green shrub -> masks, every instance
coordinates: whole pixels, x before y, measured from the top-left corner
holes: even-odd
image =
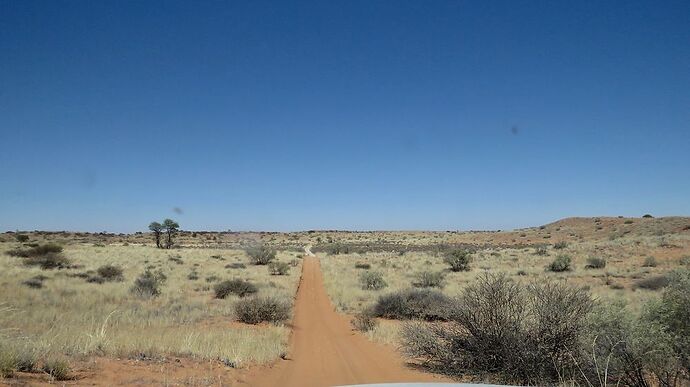
[[[165,282],[167,278],[162,271],[154,272],[147,270],[139,276],[130,290],[133,294],[141,298],[149,298],[156,297],[161,294],[160,288]]]
[[[112,265],[108,264],[109,265],[104,265],[99,267],[96,272],[102,278],[107,281],[122,281],[124,278],[123,273],[123,269],[117,266]]]
[[[27,348],[22,348],[15,353],[15,367],[16,371],[23,372],[31,372],[35,371],[37,362],[37,357],[35,352]]]
[[[4,346],[0,346],[0,378],[8,378],[12,377],[16,368],[16,359],[14,351],[9,348]]]
[[[443,287],[444,276],[444,272],[439,272],[423,271],[415,275],[415,279],[413,282],[413,286],[422,288],[435,287],[439,288]]]
[[[268,264],[268,271],[270,275],[287,275],[289,272],[290,267],[288,263],[277,261],[273,261]]]
[[[466,250],[456,249],[447,253],[444,257],[444,262],[450,266],[450,270],[455,272],[464,271],[470,271],[471,253]]]
[[[16,234],[15,237],[18,242],[23,243],[28,241],[29,240],[29,236],[22,234]]]
[[[64,381],[70,379],[70,369],[69,365],[65,360],[54,358],[50,358],[46,360],[45,359],[42,369],[44,372],[50,375],[52,379],[59,381]]]
[[[650,304],[646,314],[646,318],[651,321],[662,325],[671,338],[674,351],[685,371],[686,377],[690,377],[690,270],[686,269],[682,269],[673,272],[668,275],[668,285],[665,289],[660,301]]]
[[[362,289],[367,290],[379,290],[385,288],[387,285],[383,277],[383,274],[379,272],[372,272],[368,271],[360,274],[359,278]]]
[[[553,247],[553,248],[558,250],[567,248],[568,244],[566,241],[560,241],[556,243],[555,243]]]
[[[446,320],[448,317],[449,309],[452,304],[451,300],[440,292],[428,289],[409,289],[380,296],[372,308],[371,312],[373,316],[389,319],[403,320],[414,319],[419,319],[430,321]]]
[[[548,266],[548,270],[554,272],[562,272],[571,270],[571,257],[567,255],[560,255]]]
[[[369,263],[357,262],[354,267],[357,269],[361,269],[368,270],[372,267],[371,266]]]
[[[652,256],[649,256],[645,258],[645,259],[642,266],[645,267],[655,267],[657,266],[657,262],[656,258]]]
[[[290,308],[289,304],[283,301],[269,297],[267,298],[255,297],[240,299],[235,305],[235,312],[238,320],[248,324],[257,324],[261,322],[280,322],[289,319]]]
[[[214,286],[215,298],[221,299],[225,299],[228,295],[233,294],[237,295],[239,297],[244,297],[251,294],[257,293],[258,290],[256,286],[249,282],[244,280],[238,279],[233,279],[220,282]]]
[[[250,262],[255,265],[266,265],[275,259],[276,255],[276,250],[269,247],[265,245],[260,245],[246,249],[246,252],[250,258]]]
[[[587,259],[587,264],[584,268],[591,269],[602,269],[606,267],[606,263],[607,263],[606,259],[598,257],[591,257]]]

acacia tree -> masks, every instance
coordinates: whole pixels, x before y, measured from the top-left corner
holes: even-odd
[[[166,232],[167,238],[165,248],[170,249],[174,243],[173,239],[175,235],[179,229],[179,224],[171,219],[165,219],[162,225]]]
[[[149,226],[149,230],[153,232],[157,248],[162,248],[161,243],[161,236],[163,228],[163,227],[164,226],[159,223],[154,221],[155,222],[151,222]]]

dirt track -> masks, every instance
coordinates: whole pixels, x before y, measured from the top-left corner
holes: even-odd
[[[295,303],[295,310],[289,356],[268,369],[258,370],[254,377],[247,380],[251,386],[328,386],[352,384],[390,382],[418,382],[445,381],[436,376],[415,371],[406,367],[402,359],[390,348],[373,343],[361,335],[353,331],[347,318],[335,312],[325,291],[318,258],[312,257],[304,257],[302,277]]]

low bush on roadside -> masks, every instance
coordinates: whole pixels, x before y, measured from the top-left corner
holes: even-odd
[[[250,259],[250,262],[255,265],[266,265],[272,261],[276,258],[276,250],[265,245],[258,245],[246,249],[246,252]]]
[[[404,350],[409,355],[424,361],[446,373],[458,375],[468,372],[479,374],[493,374],[498,380],[518,382],[528,384],[543,384],[548,380],[557,380],[566,371],[573,373],[576,365],[571,362],[567,352],[578,344],[579,335],[583,328],[584,320],[592,305],[592,300],[586,292],[553,283],[525,287],[502,275],[485,274],[469,285],[451,307],[444,308],[448,323],[409,323],[404,326],[402,332]]]
[[[372,315],[370,311],[366,310],[357,314],[352,318],[351,323],[354,329],[361,332],[368,332],[374,329],[378,326],[378,321]]]
[[[362,289],[367,290],[379,290],[385,288],[387,284],[383,277],[383,274],[379,272],[372,272],[368,271],[360,274],[359,278]]]
[[[401,332],[403,348],[408,355],[443,373],[455,375],[483,375],[496,382],[527,385],[572,385],[685,386],[690,380],[690,270],[679,270],[668,275],[668,284],[661,297],[646,304],[640,316],[632,312],[622,303],[595,302],[587,291],[556,282],[521,285],[502,275],[486,274],[467,287],[450,310],[449,321],[440,323],[409,322],[404,325]]]
[[[428,289],[409,289],[380,296],[371,309],[371,314],[377,317],[400,320],[419,319],[430,321],[448,320],[448,310],[452,303],[451,300],[440,292]]]
[[[135,296],[142,298],[148,298],[157,297],[161,293],[160,289],[167,279],[166,275],[161,271],[155,272],[147,270],[139,276],[130,290]]]
[[[289,303],[270,297],[263,298],[259,297],[252,297],[239,300],[235,305],[235,312],[238,320],[244,323],[251,324],[257,324],[261,322],[270,322],[274,323],[284,321],[289,318],[290,310]]]
[[[444,276],[443,272],[439,272],[423,271],[424,272],[417,273],[413,282],[413,286],[423,288],[435,287],[439,288],[443,287]]]
[[[237,295],[239,297],[244,297],[251,294],[257,293],[258,291],[257,287],[251,283],[247,281],[239,279],[233,279],[220,282],[214,286],[215,298],[224,299],[231,294]]]
[[[289,272],[290,267],[288,263],[284,262],[277,261],[273,261],[268,264],[267,268],[270,275],[287,275]]]
[[[606,259],[598,257],[591,257],[587,259],[587,264],[584,268],[591,269],[601,269],[606,267],[606,263],[607,263]]]
[[[548,266],[548,270],[554,272],[563,272],[571,270],[571,262],[572,260],[570,256],[566,255],[560,255],[556,257],[556,259]]]

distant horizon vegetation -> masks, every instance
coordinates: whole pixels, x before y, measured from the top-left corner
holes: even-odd
[[[668,215],[656,216],[648,213],[638,216],[610,215],[570,216],[561,217],[543,224],[536,224],[527,226],[510,228],[497,228],[493,229],[489,228],[480,229],[476,228],[438,229],[367,229],[345,228],[323,228],[284,230],[256,229],[201,229],[180,227],[176,232],[219,233],[227,232],[230,233],[290,233],[313,232],[490,232],[513,231],[538,227],[554,223],[568,219],[607,218],[629,218],[633,219],[638,218],[665,218],[690,217],[690,215]],[[151,230],[143,226],[141,230],[137,230],[125,232],[121,232],[106,230],[97,231],[93,230],[59,229],[16,229],[2,231],[6,233],[51,232],[92,233],[125,234],[132,234],[150,232]]]

